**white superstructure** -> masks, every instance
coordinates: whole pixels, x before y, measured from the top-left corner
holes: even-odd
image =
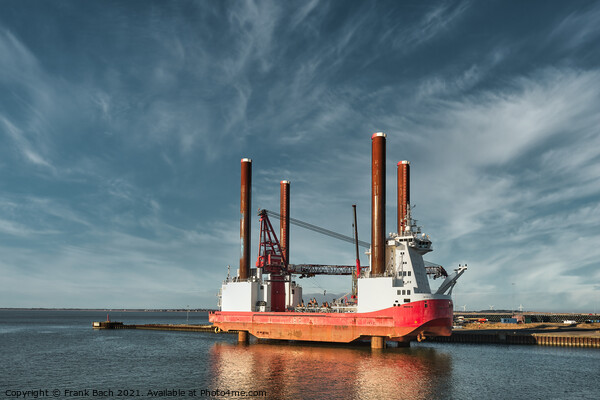
[[[221,311],[238,311],[271,312],[271,283],[268,279],[264,279],[259,269],[251,269],[251,278],[247,281],[239,281],[236,276],[232,278],[228,275],[227,279],[224,281],[218,294],[219,300],[219,304]],[[285,287],[286,309],[292,309],[302,302],[302,287],[297,285],[295,281],[289,279],[284,282]]]
[[[413,223],[401,234],[391,233],[386,242],[386,266],[384,276],[376,277],[370,277],[370,267],[365,270],[358,281],[358,305],[357,312],[362,313],[375,311],[416,301],[435,299],[444,299],[451,300],[451,291],[459,276],[465,271],[467,267],[461,267],[453,274],[446,278],[436,293],[432,294],[429,283],[423,255],[433,250],[430,238],[422,232]]]
[[[436,291],[432,294],[423,256],[433,250],[431,239],[413,224],[402,234],[391,233],[386,242],[386,267],[384,276],[374,277],[370,275],[370,267],[364,268],[358,282],[358,304],[354,309],[346,307],[345,311],[363,313],[376,311],[417,301],[433,299],[444,299],[451,300],[451,293],[456,281],[467,268],[461,266],[445,279]],[[268,275],[263,276],[258,269],[251,269],[251,278],[246,281],[238,281],[236,277],[232,278],[228,275],[227,279],[223,282],[219,295],[219,303],[221,311],[271,312],[271,283]],[[285,308],[290,311],[302,302],[302,288],[288,276],[285,282]]]

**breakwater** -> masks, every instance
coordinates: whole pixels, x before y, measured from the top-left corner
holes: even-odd
[[[210,324],[208,325],[180,324],[123,324],[122,322],[114,321],[102,321],[100,322],[93,322],[91,326],[95,329],[127,329],[150,330],[173,331],[205,332],[216,333],[228,333],[233,334],[238,332],[233,330],[226,332],[222,331]]]

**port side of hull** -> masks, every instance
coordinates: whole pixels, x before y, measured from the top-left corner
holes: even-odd
[[[441,299],[423,300],[368,313],[311,313],[289,312],[216,312],[209,315],[210,322],[223,331],[235,330],[248,332],[257,338],[266,339],[332,342],[348,343],[364,337],[379,336],[395,341],[412,341],[420,334],[427,336],[449,336],[451,332],[453,313],[451,300]]]

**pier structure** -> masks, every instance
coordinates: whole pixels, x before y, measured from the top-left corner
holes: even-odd
[[[495,344],[518,345],[535,345],[561,347],[573,347],[600,348],[600,333],[595,329],[574,328],[570,330],[563,329],[546,331],[533,329],[487,329],[483,328],[476,330],[455,330],[451,336],[427,338],[427,341],[452,344],[452,343],[465,344]],[[223,331],[213,325],[167,324],[127,324],[115,321],[102,321],[92,323],[93,329],[100,330],[133,329],[146,330],[201,332],[217,334],[238,334],[238,343],[248,343],[249,335],[247,331],[239,331],[235,330]],[[387,346],[384,337],[371,337],[371,349],[383,349]]]
[[[435,342],[452,343],[489,344],[526,345],[558,346],[565,347],[585,347],[600,348],[600,334],[596,334],[586,331],[538,332],[533,333],[528,329],[516,330],[505,329],[501,330],[487,330],[483,329],[476,331],[454,331],[452,336],[444,337],[434,337],[427,340]]]

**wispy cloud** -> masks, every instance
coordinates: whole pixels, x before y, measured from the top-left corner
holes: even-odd
[[[16,79],[20,81],[27,81],[29,77],[39,69],[39,64],[35,56],[8,30],[0,28],[0,53],[2,57],[0,61],[0,78],[4,82],[10,82]]]
[[[229,60],[225,65],[225,70],[230,77],[236,77],[249,62],[257,62],[264,73],[272,67],[271,53],[273,48],[272,43],[274,39],[274,33],[281,11],[276,2],[266,1],[247,1],[240,4],[236,7],[231,8],[228,16],[230,23],[238,39],[236,57]]]
[[[2,219],[0,219],[0,232],[13,236],[28,238],[33,238],[31,237],[38,235],[43,234],[58,233],[55,231],[45,231],[33,230],[26,226],[15,222]]]
[[[600,34],[600,29],[598,22],[600,19],[600,6],[596,3],[590,3],[585,5],[581,10],[573,11],[558,23],[549,36],[548,41],[554,42],[558,41],[567,48],[571,49],[583,46],[597,39]]]
[[[5,117],[0,115],[0,121],[4,127],[3,131],[12,139],[15,146],[24,159],[36,165],[46,167],[54,171],[54,167],[32,148],[32,146],[29,141],[25,136],[21,129],[18,128]]]
[[[299,25],[303,23],[310,14],[318,8],[318,7],[322,9],[328,7],[318,0],[311,0],[309,1],[302,2],[301,6],[297,9],[293,15],[290,25],[290,29],[296,29]]]
[[[597,162],[600,157],[600,136],[597,129],[600,118],[594,106],[600,99],[599,72],[549,68],[515,79],[502,88],[478,93],[458,100],[435,102],[435,117],[423,117],[423,125],[413,128],[430,140],[426,142],[427,152],[425,168],[433,179],[425,183],[417,183],[413,193],[434,193],[431,197],[416,197],[415,202],[424,204],[427,218],[440,219],[436,235],[450,241],[438,255],[444,258],[461,248],[478,262],[470,272],[473,284],[465,283],[471,289],[489,279],[490,274],[507,275],[506,279],[490,286],[490,295],[496,292],[506,295],[510,288],[509,280],[518,280],[522,292],[532,291],[543,286],[547,296],[564,291],[565,282],[582,286],[585,281],[575,271],[574,259],[563,251],[565,237],[592,243],[600,227],[597,217],[598,208],[591,205],[600,195]],[[586,265],[586,250],[570,246],[569,255],[581,252],[576,265]],[[564,303],[576,308],[580,297],[569,291],[564,297]],[[528,300],[530,306],[542,307],[547,298],[537,301],[531,296]],[[434,207],[444,199],[448,202],[444,208]],[[581,287],[587,293],[592,289]],[[561,280],[553,279],[560,274]]]
[[[478,56],[477,62],[468,64],[463,68],[457,67],[447,70],[441,70],[433,75],[427,77],[423,79],[418,83],[416,96],[414,100],[419,101],[428,101],[461,94],[466,94],[470,91],[477,88],[477,85],[487,80],[487,79],[505,59],[508,51],[502,47],[498,47],[484,56]]]
[[[459,20],[470,7],[470,1],[460,1],[456,2],[450,1],[442,1],[432,6],[419,20],[414,22],[406,27],[399,28],[395,28],[393,32],[393,44],[394,48],[407,52],[416,48],[428,42],[443,33]],[[392,35],[389,31],[385,36]]]
[[[423,123],[413,127],[418,134],[432,139],[424,143],[429,158],[424,166],[435,178],[429,185],[459,201],[453,202],[451,215],[460,216],[449,224],[455,233],[460,226],[488,226],[486,221],[463,217],[471,215],[477,219],[494,210],[517,209],[521,203],[532,206],[548,200],[547,190],[560,188],[546,186],[548,179],[536,186],[535,181],[523,181],[528,176],[522,172],[547,167],[549,155],[566,152],[598,141],[596,129],[599,117],[592,105],[599,100],[598,72],[549,69],[509,82],[505,89],[485,92],[455,101],[434,102],[435,114],[423,117]],[[582,158],[572,153],[571,158],[579,160],[578,167],[569,171],[571,177],[561,192],[580,185],[589,186],[589,174],[585,171],[595,164],[583,161],[599,157],[592,149]],[[559,171],[543,168],[539,173]],[[547,146],[550,142],[564,147]],[[570,131],[568,140],[562,135]],[[510,192],[510,197],[501,194]],[[439,210],[444,214],[449,210]]]

